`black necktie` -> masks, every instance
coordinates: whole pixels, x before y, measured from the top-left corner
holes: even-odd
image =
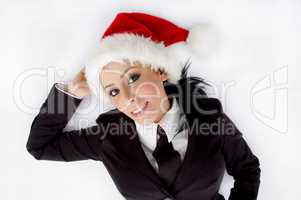
[[[173,147],[171,143],[168,142],[167,136],[165,132],[162,127],[158,125],[157,132],[158,136],[160,137],[157,143],[155,150],[153,151],[153,155],[156,160],[158,164],[159,171],[158,173],[160,177],[166,186],[169,187],[173,182],[177,174],[177,172],[181,164],[181,160],[180,155]]]

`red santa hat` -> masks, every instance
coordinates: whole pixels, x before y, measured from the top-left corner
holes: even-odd
[[[94,95],[99,96],[104,101],[109,99],[101,87],[100,79],[100,73],[103,67],[110,62],[115,61],[120,61],[123,59],[127,59],[131,61],[138,61],[154,69],[160,69],[168,73],[168,81],[175,84],[180,78],[182,68],[187,61],[191,61],[191,55],[199,52],[193,52],[202,49],[197,47],[201,33],[201,26],[196,26],[189,30],[178,26],[167,20],[159,17],[144,13],[136,12],[122,12],[117,14],[113,21],[104,33],[100,41],[98,54],[86,63],[85,71],[87,82]]]

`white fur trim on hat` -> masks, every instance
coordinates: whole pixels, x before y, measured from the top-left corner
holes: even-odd
[[[128,59],[132,61],[138,60],[144,64],[149,65],[154,69],[163,69],[168,75],[169,82],[176,83],[180,78],[183,65],[190,59],[192,54],[197,53],[198,45],[200,45],[198,36],[202,30],[198,25],[190,30],[186,42],[179,42],[165,47],[163,43],[164,42],[156,43],[149,38],[146,38],[140,35],[129,33],[120,33],[105,37],[100,43],[97,55],[88,61],[85,66],[85,71],[87,82],[94,95],[99,95],[104,101],[108,100],[107,94],[104,96],[99,78],[100,73],[103,67],[110,62],[115,61],[119,61],[123,59]]]

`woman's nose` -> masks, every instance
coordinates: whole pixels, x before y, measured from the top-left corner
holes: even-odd
[[[129,100],[132,104],[135,100],[135,97],[133,96],[132,95],[129,99]]]
[[[135,96],[133,92],[130,92],[128,97],[129,103],[134,103],[135,100]]]
[[[125,99],[124,97],[125,103],[127,105],[131,104],[135,102],[135,95],[134,91],[133,91],[129,88],[125,90],[125,97],[124,95]]]

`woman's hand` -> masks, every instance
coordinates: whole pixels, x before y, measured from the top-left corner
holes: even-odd
[[[81,70],[75,77],[68,85],[67,87],[68,91],[69,92],[81,98],[88,96],[91,94],[91,90],[90,90],[88,85],[86,81],[85,73],[84,72],[84,68],[81,69]]]

